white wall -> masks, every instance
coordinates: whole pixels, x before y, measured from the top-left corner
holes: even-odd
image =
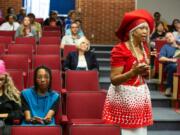
[[[153,13],[157,11],[161,13],[162,18],[166,20],[169,24],[171,24],[173,19],[176,18],[180,19],[180,0],[136,0],[136,8],[138,9],[142,9],[140,8],[146,9],[153,14]]]

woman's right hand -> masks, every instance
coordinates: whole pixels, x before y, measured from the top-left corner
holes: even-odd
[[[134,64],[132,68],[132,73],[133,71],[134,75],[139,75],[140,74],[141,75],[145,73],[149,70],[150,70],[150,66],[144,63],[136,63],[138,64]]]

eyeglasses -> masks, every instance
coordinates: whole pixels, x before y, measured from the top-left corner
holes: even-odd
[[[70,27],[73,28],[80,28],[78,27]]]
[[[41,79],[48,80],[51,78],[48,76],[37,76],[37,80],[43,80]]]

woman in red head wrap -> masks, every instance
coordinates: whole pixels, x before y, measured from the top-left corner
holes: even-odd
[[[121,42],[114,47],[111,53],[111,84],[109,88],[104,107],[103,115],[103,119],[108,123],[117,124],[122,128],[122,135],[147,135],[147,129],[146,127],[153,124],[152,113],[152,109],[149,90],[143,78],[148,75],[149,71],[149,65],[148,48],[147,44],[149,39],[149,34],[153,31],[154,25],[153,17],[145,10],[136,10],[131,12],[125,14],[125,15],[117,32],[116,33]]]

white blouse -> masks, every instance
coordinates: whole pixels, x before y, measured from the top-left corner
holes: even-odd
[[[78,57],[78,61],[77,70],[79,68],[80,69],[84,69],[88,70],[87,63],[84,55],[82,55]]]

